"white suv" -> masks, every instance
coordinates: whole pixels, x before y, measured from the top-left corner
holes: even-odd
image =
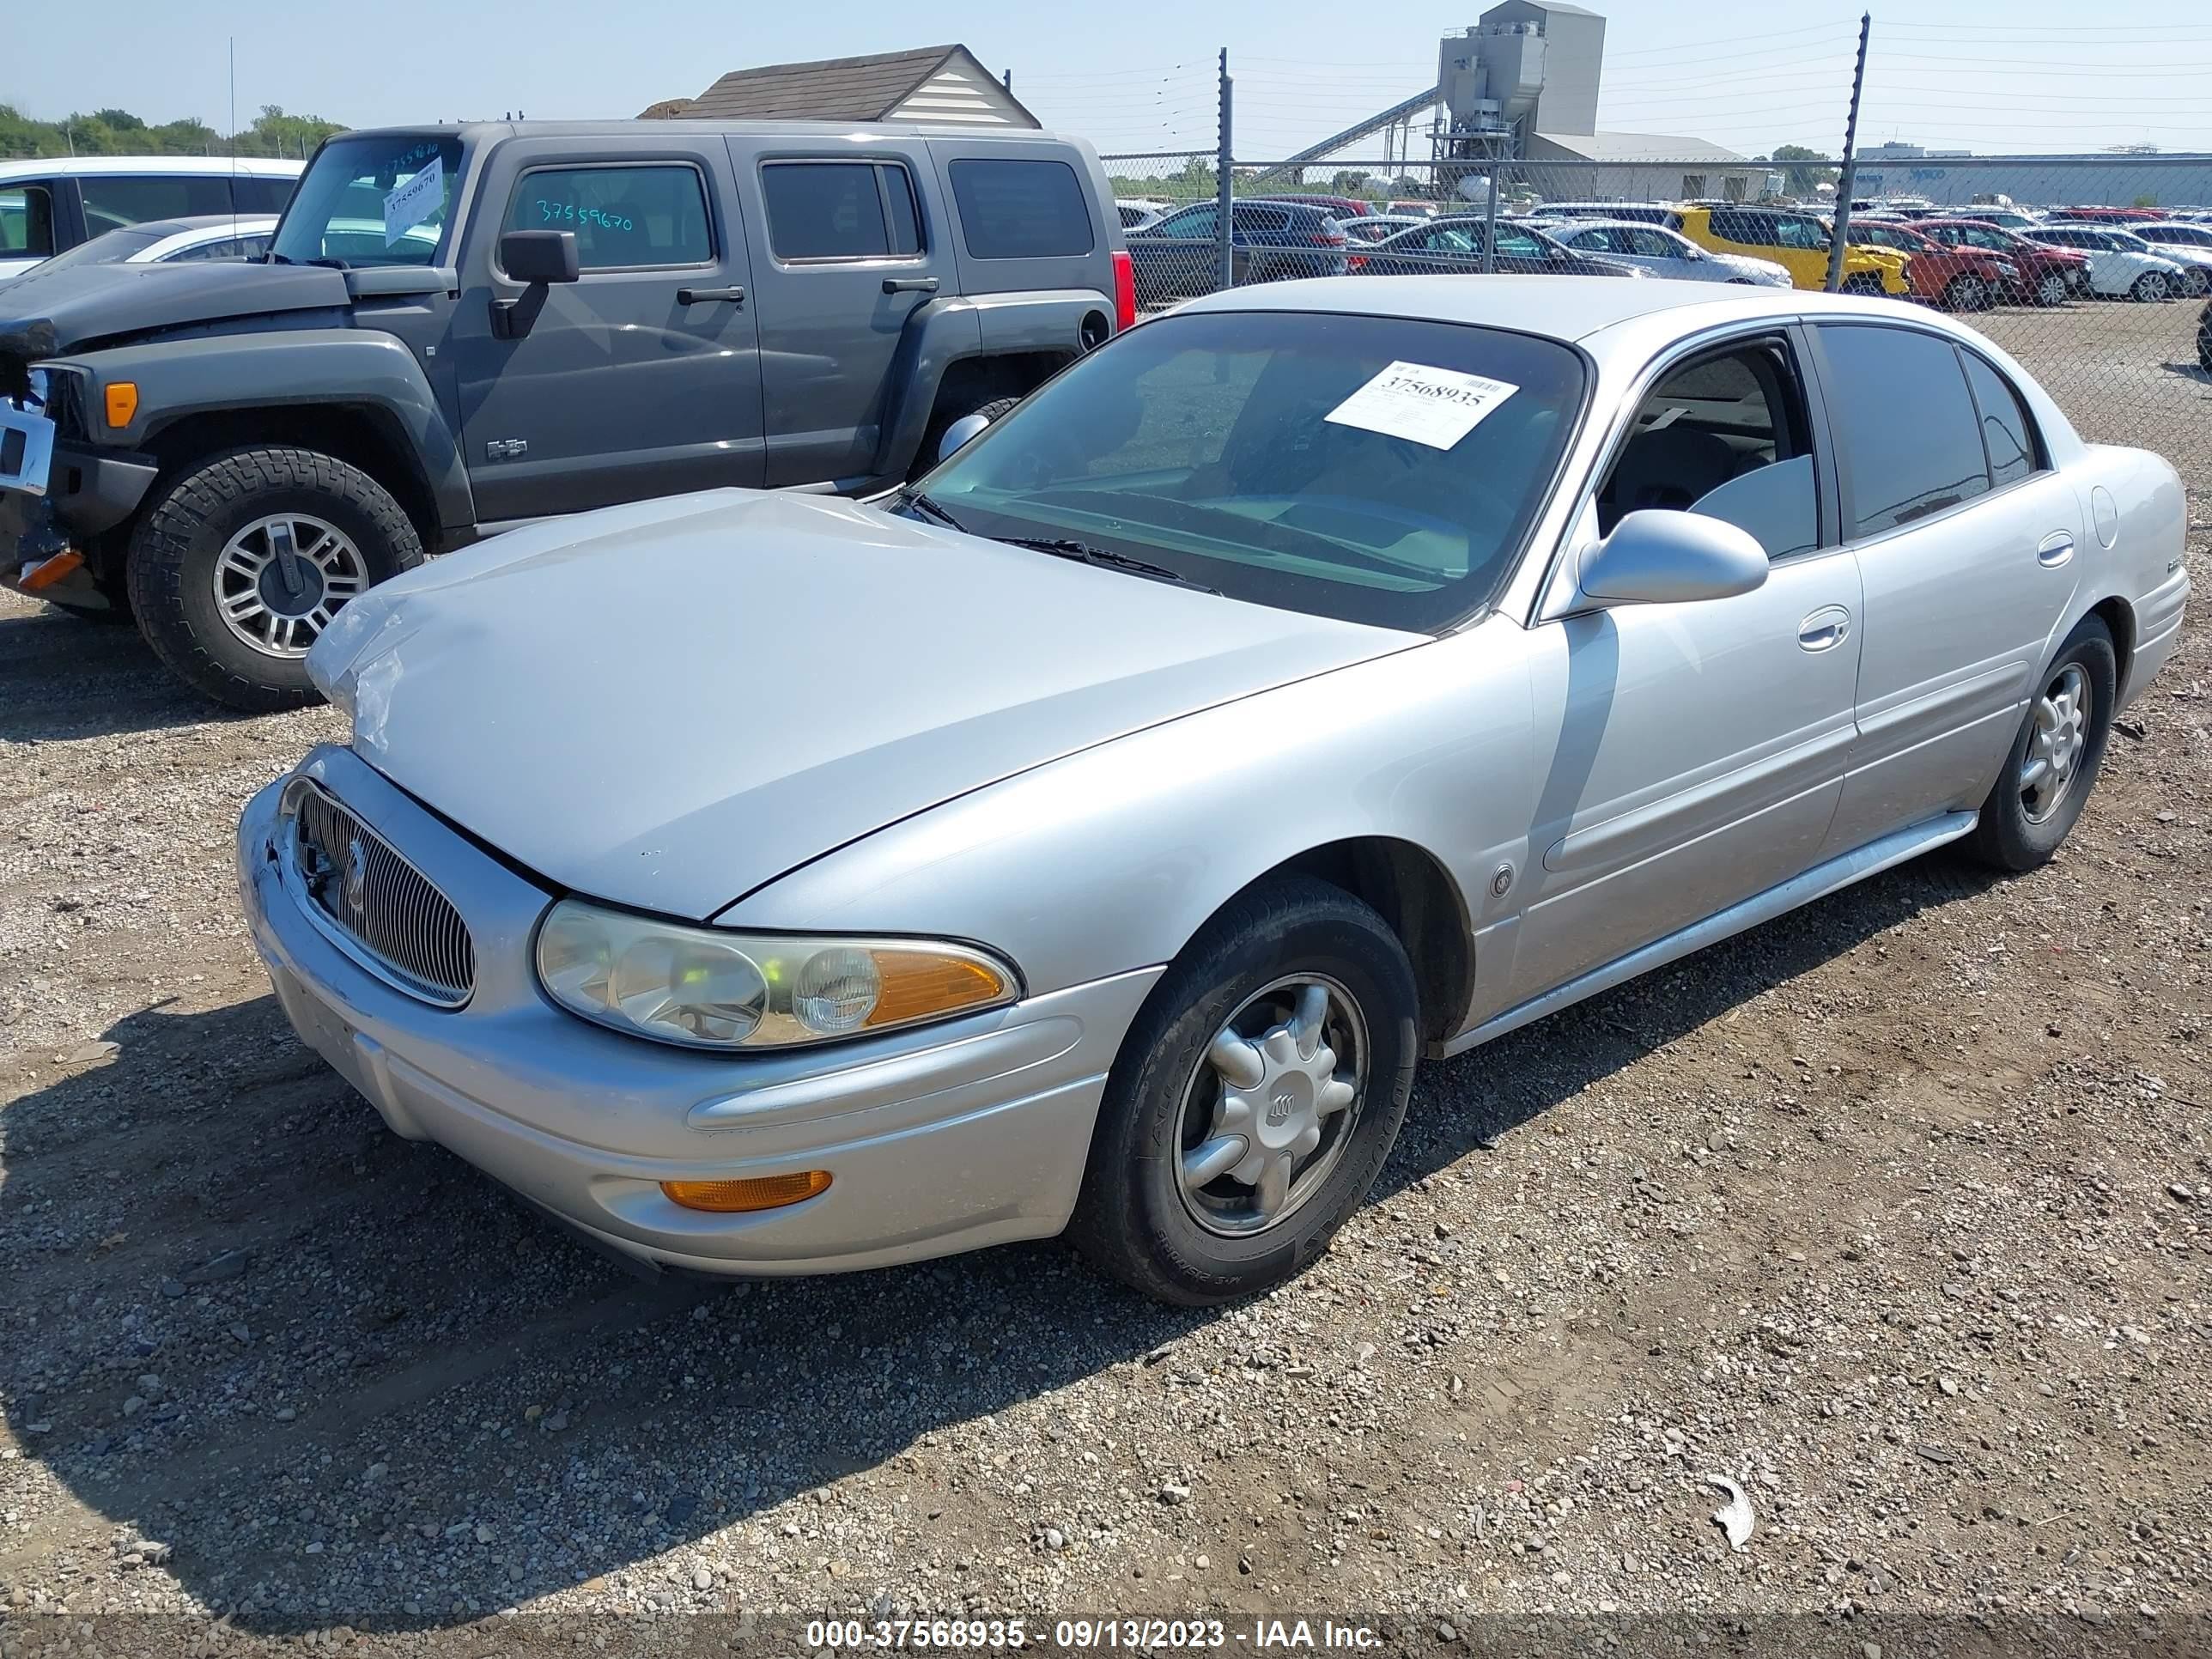
[[[208,156],[100,156],[0,161],[0,281],[21,274],[32,265],[107,231],[150,220],[229,214],[264,216],[282,212],[305,165],[300,161]]]

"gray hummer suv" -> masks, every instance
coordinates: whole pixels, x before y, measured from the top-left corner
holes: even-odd
[[[1044,134],[670,120],[477,125],[345,133],[316,152],[261,264],[89,267],[23,278],[0,291],[0,581],[69,609],[135,619],[165,664],[197,689],[236,708],[264,711],[312,699],[301,659],[337,608],[366,586],[512,522],[725,484],[862,493],[902,481],[934,459],[944,430],[965,415],[994,412],[1133,319],[1133,284],[1105,174],[1087,144]]]

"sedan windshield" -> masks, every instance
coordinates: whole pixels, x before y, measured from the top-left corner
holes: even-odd
[[[162,225],[154,228],[140,226],[125,227],[100,234],[43,262],[37,269],[40,275],[75,265],[122,262],[175,232],[172,227]]]
[[[1585,393],[1583,359],[1561,343],[1465,325],[1363,316],[1259,312],[1194,313],[1160,319],[1133,330],[1054,380],[931,474],[920,487],[921,504],[974,534],[1097,551],[1238,599],[1345,619],[1433,632],[1488,602],[1510,570],[1555,476]]]
[[[459,184],[459,143],[451,135],[385,133],[335,138],[320,149],[298,185],[276,232],[270,258],[276,263],[326,264],[350,267],[431,264],[443,240],[448,211]]]

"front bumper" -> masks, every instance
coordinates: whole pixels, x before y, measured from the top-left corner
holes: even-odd
[[[635,1260],[723,1274],[802,1273],[882,1266],[1060,1231],[1073,1209],[1109,1066],[1158,968],[1111,976],[934,1027],[798,1052],[722,1058],[604,1031],[555,1007],[538,991],[530,960],[536,925],[553,896],[475,847],[343,749],[322,748],[302,768],[398,848],[459,908],[475,937],[478,980],[469,1004],[449,1012],[412,998],[362,966],[309,921],[274,854],[282,779],[249,802],[237,839],[240,887],[257,946],[295,1030],[374,1105],[396,1134],[436,1141],[607,1247]],[[751,1214],[718,1215],[680,1208],[660,1192],[661,1181],[738,1179],[811,1170],[830,1170],[831,1188],[802,1204]]]

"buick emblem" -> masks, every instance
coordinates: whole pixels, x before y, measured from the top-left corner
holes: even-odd
[[[1279,1125],[1285,1121],[1290,1115],[1294,1103],[1294,1097],[1291,1092],[1285,1091],[1273,1095],[1265,1117],[1266,1123],[1271,1127]]]
[[[348,842],[343,874],[342,899],[345,912],[357,920],[365,917],[368,852],[360,838],[353,837]]]

